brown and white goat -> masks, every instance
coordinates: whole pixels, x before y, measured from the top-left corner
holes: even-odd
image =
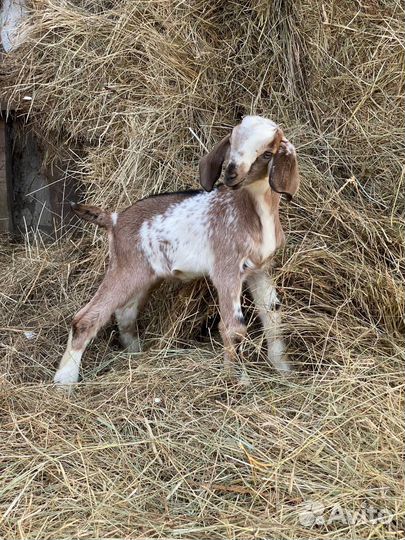
[[[54,378],[56,384],[69,385],[78,381],[81,358],[88,343],[115,313],[123,345],[134,352],[140,350],[135,321],[150,288],[164,279],[175,278],[182,280],[203,276],[209,277],[217,290],[221,320],[220,331],[224,344],[226,364],[231,365],[237,358],[237,346],[246,333],[240,302],[242,283],[246,281],[262,321],[267,340],[269,361],[280,371],[289,371],[289,366],[284,356],[284,346],[279,327],[281,315],[279,301],[268,271],[269,263],[277,248],[284,243],[284,234],[279,219],[280,194],[286,194],[290,199],[300,186],[295,148],[285,138],[280,128],[270,120],[256,116],[247,116],[200,161],[200,182],[205,191],[169,193],[140,200],[120,213],[112,213],[90,206],[74,205],[75,214],[107,229],[109,237],[109,264],[105,277],[91,301],[77,313],[73,320],[66,350]],[[225,161],[224,185],[214,188],[215,183],[219,178]]]

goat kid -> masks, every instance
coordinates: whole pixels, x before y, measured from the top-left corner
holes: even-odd
[[[275,123],[259,116],[247,116],[199,162],[200,183],[205,190],[162,194],[141,200],[119,213],[111,213],[92,206],[73,205],[75,213],[80,217],[107,229],[109,240],[109,266],[100,287],[90,302],[75,315],[71,327],[67,347],[54,378],[57,385],[70,385],[78,381],[81,359],[87,345],[114,313],[118,324],[122,345],[131,351],[139,351],[136,318],[149,290],[164,279],[175,278],[182,280],[204,276],[209,277],[217,290],[221,320],[220,331],[224,346],[225,362],[229,369],[238,358],[238,345],[246,333],[240,300],[243,281],[247,282],[264,327],[268,348],[268,359],[278,371],[290,371],[284,352],[284,345],[280,330],[281,311],[276,292],[268,271],[271,258],[285,240],[279,217],[280,194],[286,194],[290,200],[299,188],[298,166],[295,149]],[[224,185],[213,188],[220,176],[225,162]]]

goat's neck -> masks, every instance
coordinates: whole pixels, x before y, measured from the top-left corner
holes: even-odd
[[[267,176],[262,179],[256,181],[244,187],[255,200],[258,205],[264,209],[267,208],[269,212],[274,213],[274,211],[278,209],[280,200],[280,195],[272,190],[271,190]]]
[[[257,254],[261,262],[265,261],[274,254],[274,251],[284,243],[284,235],[279,218],[279,212],[280,194],[276,193],[270,188],[267,176],[263,179],[249,184],[245,188],[254,201],[256,207],[256,211],[261,225],[261,240],[259,245]]]

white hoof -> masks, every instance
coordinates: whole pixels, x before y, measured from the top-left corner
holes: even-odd
[[[285,352],[286,348],[283,339],[276,339],[269,348],[268,357],[269,362],[274,366],[276,370],[283,374],[287,374],[292,372],[293,370],[291,366],[287,360],[287,356]]]
[[[66,386],[68,387],[78,382],[79,374],[79,369],[77,365],[68,364],[63,367],[59,369],[56,373],[54,377],[54,383],[58,386]]]
[[[239,377],[238,384],[243,387],[247,387],[251,385],[252,383],[251,379],[248,374],[245,368],[242,368],[242,370]]]
[[[126,347],[126,351],[130,353],[137,353],[141,352],[141,347],[140,342],[138,338],[134,338]]]
[[[121,332],[120,335],[120,340],[121,344],[125,350],[127,352],[132,353],[136,353],[141,351],[140,341],[138,337],[133,335],[132,333],[126,332]]]

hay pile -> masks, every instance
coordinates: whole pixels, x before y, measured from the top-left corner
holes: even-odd
[[[84,362],[84,380],[72,399],[55,392],[49,383],[65,345],[70,318],[94,293],[105,265],[106,244],[103,232],[86,226],[59,233],[53,244],[31,234],[22,245],[5,240],[1,246],[1,339],[0,538],[136,537],[205,538],[401,538],[404,521],[401,485],[403,352],[403,260],[401,232],[403,164],[403,10],[399,0],[363,2],[320,0],[185,1],[36,0],[31,4],[31,41],[15,53],[3,58],[2,99],[28,113],[31,127],[46,145],[49,164],[71,161],[65,176],[76,174],[85,187],[85,199],[110,208],[123,208],[140,197],[160,190],[196,187],[197,158],[245,113],[260,113],[279,122],[298,149],[303,185],[295,202],[281,209],[289,244],[278,256],[275,273],[286,316],[285,326],[297,374],[286,381],[260,360],[261,332],[252,331],[246,363],[253,385],[244,391],[227,383],[221,371],[221,348],[214,331],[211,342],[200,337],[201,323],[215,311],[215,298],[202,283],[164,289],[152,299],[141,319],[145,353],[130,356],[118,348],[113,324],[88,348]],[[346,514],[330,520],[331,511],[363,512],[373,507],[389,513],[388,524],[357,517],[351,525]],[[324,505],[324,523],[303,512],[309,500]]]

